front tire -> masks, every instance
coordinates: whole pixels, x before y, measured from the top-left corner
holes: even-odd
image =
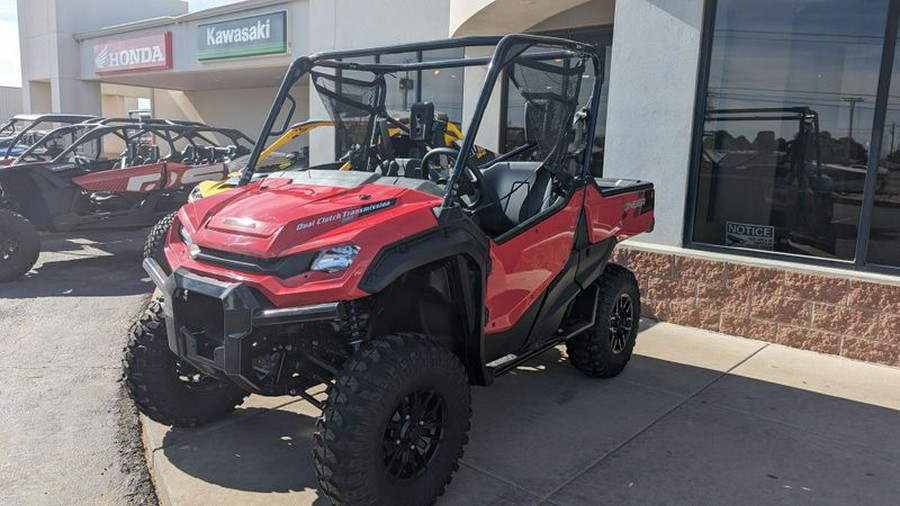
[[[149,233],[144,245],[143,258],[151,258],[159,264],[166,274],[171,273],[171,269],[165,255],[164,249],[166,238],[177,213],[173,212],[165,216],[154,225]]]
[[[343,372],[331,388],[314,439],[315,467],[321,490],[328,500],[337,505],[401,504],[414,506],[432,504],[443,492],[459,465],[470,424],[471,408],[470,390],[466,373],[461,363],[451,351],[428,337],[414,334],[397,334],[368,342],[345,366]]]
[[[0,209],[0,282],[7,282],[15,280],[21,277],[31,269],[37,261],[40,251],[40,240],[37,231],[30,221],[21,215],[8,209]]]
[[[570,361],[578,370],[592,377],[607,378],[616,376],[624,369],[631,357],[637,334],[640,315],[640,294],[636,279],[631,271],[619,265],[609,264],[600,278],[595,282],[600,290],[594,326],[566,341],[567,353]]]
[[[232,383],[203,375],[187,364],[182,364],[168,346],[166,328],[160,298],[153,300],[138,322],[133,325],[125,351],[124,372],[128,393],[143,414],[162,424],[179,427],[193,427],[213,422],[226,416],[242,403],[248,393]]]

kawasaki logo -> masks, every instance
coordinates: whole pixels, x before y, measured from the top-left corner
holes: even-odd
[[[255,25],[247,27],[241,27],[221,29],[214,26],[206,28],[206,44],[209,46],[216,46],[226,44],[257,41],[270,39],[271,35],[271,20],[267,18],[264,20],[258,20]]]
[[[264,13],[236,19],[227,19],[199,25],[196,33],[197,41],[197,59],[201,61],[262,55],[284,54],[288,52],[287,28],[287,11],[283,11]]]

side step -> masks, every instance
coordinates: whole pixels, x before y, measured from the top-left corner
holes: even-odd
[[[538,355],[580,333],[592,328],[596,321],[596,310],[599,299],[599,287],[592,285],[594,293],[592,298],[588,298],[587,308],[589,316],[587,319],[578,319],[565,326],[558,329],[557,334],[542,341],[536,346],[518,355],[514,354],[508,354],[486,364],[488,371],[495,377],[510,371],[522,363]]]
[[[519,355],[510,354],[500,358],[487,364],[487,368],[495,377],[505,373],[513,369],[522,363],[538,355],[562,342],[560,339],[553,339],[535,348],[533,348]]]

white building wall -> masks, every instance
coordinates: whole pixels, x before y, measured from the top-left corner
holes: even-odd
[[[139,79],[143,76],[150,79],[163,75],[175,73],[214,72],[269,68],[276,66],[286,68],[293,58],[307,53],[306,34],[309,29],[308,1],[304,0],[264,2],[246,2],[242,4],[227,5],[219,8],[161,20],[148,19],[143,22],[126,26],[79,33],[80,46],[80,78],[87,80],[101,79],[95,73],[93,48],[96,43],[117,38],[126,38],[156,34],[167,31],[172,31],[172,68],[167,70],[110,75],[102,79],[121,81]],[[198,61],[197,37],[202,24],[274,12],[288,10],[288,53],[284,55],[272,55],[205,61]],[[234,10],[238,7],[245,7],[239,10]]]
[[[70,112],[99,114],[102,110],[99,83],[82,81],[81,76],[79,47],[73,38],[74,34],[101,27],[142,19],[187,12],[187,3],[182,0],[117,0],[113,3],[106,0],[17,0],[23,80],[23,108],[30,112]],[[32,86],[33,81],[49,84],[49,102],[45,88],[40,84]]]
[[[22,88],[14,87],[0,87],[0,121],[4,121],[12,116],[23,112],[22,105]]]
[[[612,54],[604,170],[606,176],[649,180],[656,184],[656,226],[654,232],[639,236],[639,241],[678,246],[683,243],[693,120],[699,58],[703,2],[695,0],[619,0],[616,6]]]
[[[158,118],[177,119],[184,119],[203,122],[211,125],[235,128],[243,132],[255,140],[273,101],[278,88],[249,88],[201,91],[179,91],[155,90],[153,97],[153,115]],[[304,88],[295,92],[298,98],[294,121],[299,122],[309,118],[308,100],[303,99],[309,94]],[[305,143],[306,139],[300,139]]]

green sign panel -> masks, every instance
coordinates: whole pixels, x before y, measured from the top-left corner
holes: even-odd
[[[287,53],[287,11],[281,11],[272,13],[256,15],[198,25],[198,60],[201,61]]]

